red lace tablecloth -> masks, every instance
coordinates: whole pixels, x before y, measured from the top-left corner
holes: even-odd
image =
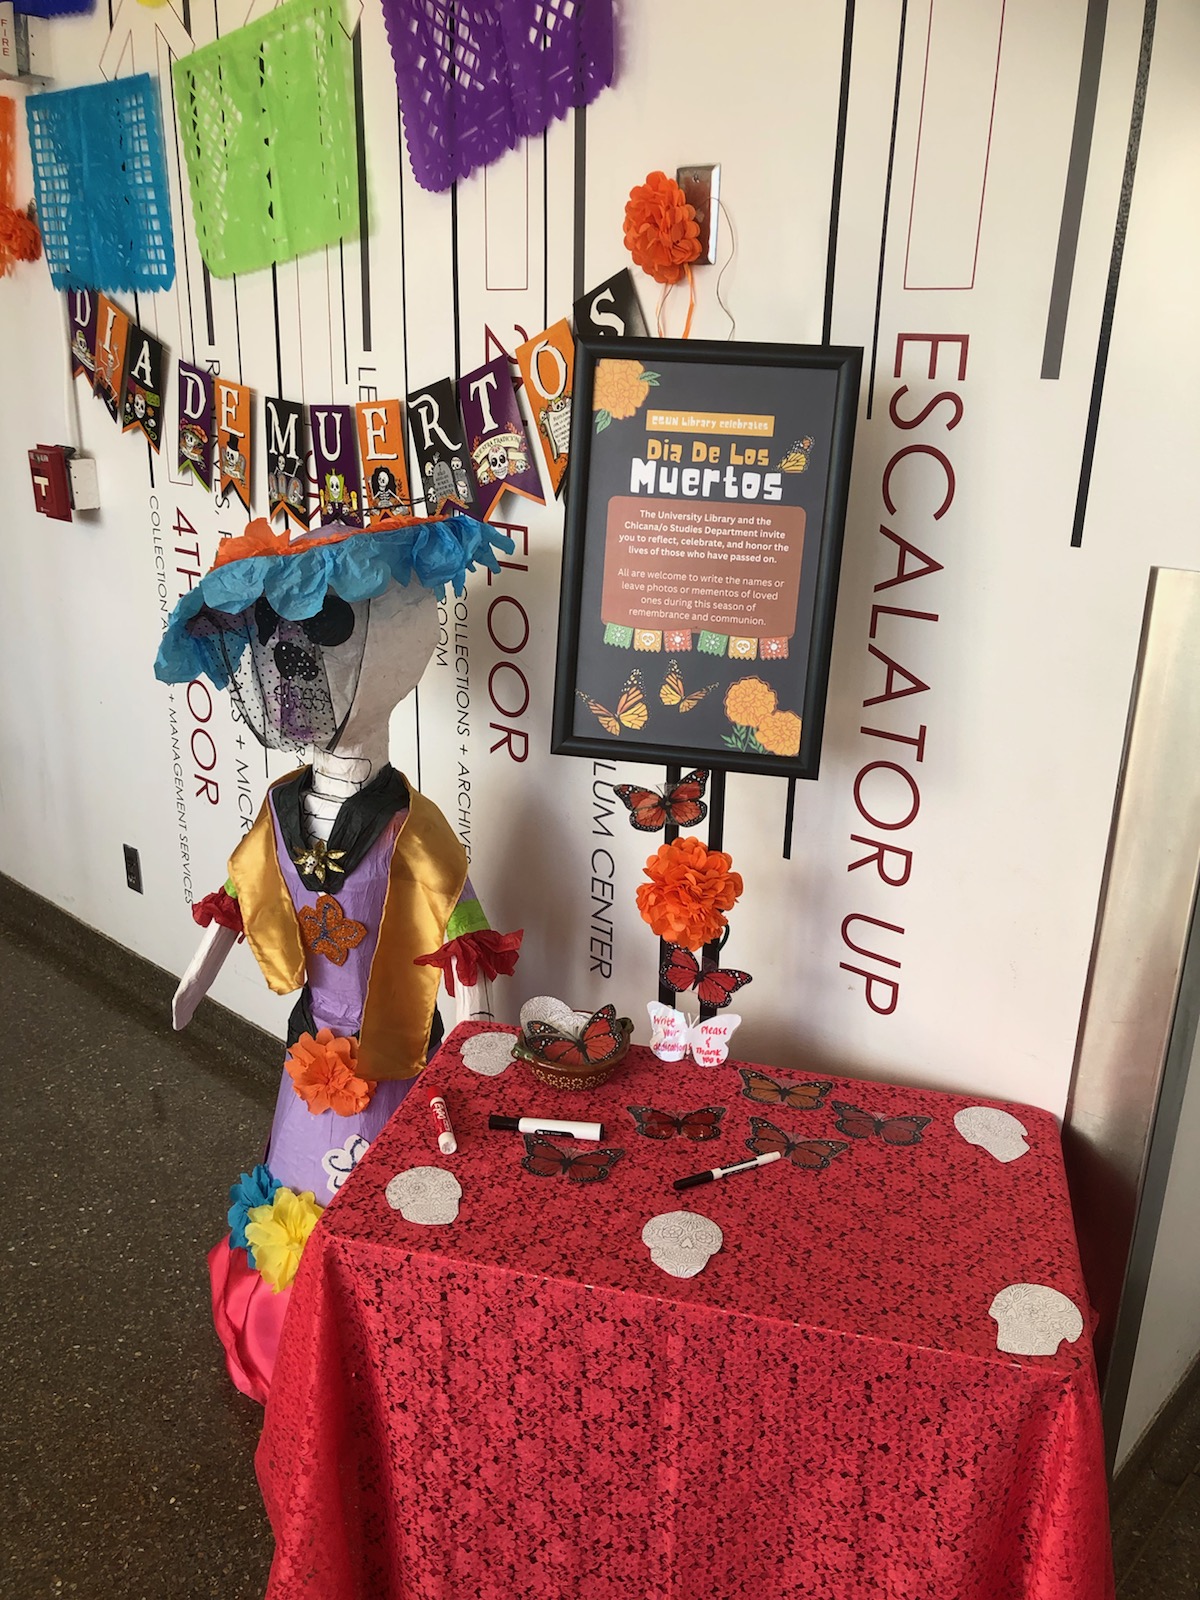
[[[1030,1152],[1005,1165],[957,1134],[953,1113],[979,1100],[840,1079],[816,1110],[752,1104],[735,1067],[668,1066],[636,1046],[610,1083],[586,1097],[541,1089],[521,1063],[490,1079],[467,1070],[458,1051],[478,1025],[457,1028],[311,1236],[293,1290],[256,1465],[277,1543],[269,1600],[614,1600],[797,1597],[818,1600],[1109,1600],[1113,1592],[1099,1406],[1083,1286],[1054,1119],[1034,1109],[1010,1107],[1028,1130]],[[585,1185],[522,1170],[523,1138],[486,1129],[488,1112],[602,1119],[606,1146],[625,1150],[607,1181]],[[1000,1354],[989,1307],[1001,1287],[1025,1281],[1058,1288],[1084,1312],[1085,1333],[1050,1357]],[[765,1116],[797,1139],[843,1139],[848,1147],[820,1172],[784,1161],[677,1195],[670,1179],[744,1158],[751,1115]],[[650,1216],[679,1208],[704,1214],[723,1229],[724,1245],[696,1278],[674,1279],[652,1263],[640,1233]],[[388,1179],[414,1164],[451,1169],[464,1190],[455,1223],[437,1228],[408,1223],[384,1199]],[[627,1106],[682,1112],[725,1106],[721,1137],[706,1144],[640,1137]],[[879,1116],[928,1116],[921,1141],[905,1148],[836,1133],[834,1099]],[[436,1088],[448,1098],[460,1149],[441,1157],[427,1101]],[[819,1076],[760,1069],[783,1084]]]

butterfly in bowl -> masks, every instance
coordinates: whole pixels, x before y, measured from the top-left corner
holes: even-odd
[[[660,982],[678,994],[694,988],[701,1003],[719,1009],[727,1006],[736,992],[754,980],[750,974],[736,969],[722,969],[714,963],[701,964],[692,952],[679,945],[668,945],[660,969]]]
[[[552,1144],[542,1135],[524,1135],[526,1153],[520,1164],[523,1169],[535,1175],[548,1177],[563,1176],[576,1183],[587,1183],[607,1180],[615,1163],[625,1154],[624,1150],[599,1148],[585,1151],[577,1154],[565,1151]]]
[[[793,1083],[780,1083],[768,1076],[752,1069],[738,1069],[743,1084],[742,1095],[757,1103],[767,1105],[780,1105],[789,1109],[809,1110],[821,1107],[832,1087],[832,1081],[805,1081]]]
[[[876,1117],[844,1102],[833,1101],[833,1109],[839,1113],[835,1121],[836,1130],[856,1139],[880,1138],[884,1143],[894,1146],[910,1146],[922,1141],[922,1131],[932,1119],[928,1117],[905,1115],[890,1117]]]
[[[628,1110],[634,1118],[639,1134],[662,1142],[678,1135],[695,1142],[706,1142],[719,1136],[725,1112],[725,1107],[705,1107],[695,1111],[678,1115],[646,1107],[629,1106]]]
[[[707,771],[693,770],[682,777],[679,782],[658,790],[633,784],[613,785],[614,792],[630,812],[630,824],[639,831],[657,831],[668,825],[683,828],[695,827],[706,817],[708,808],[703,799],[708,777]]]
[[[574,1066],[597,1066],[617,1055],[627,1042],[632,1026],[628,1019],[617,1018],[614,1004],[608,1004],[588,1018],[577,1035],[567,1034],[553,1024],[532,1018],[524,1028],[525,1044],[545,1061],[555,1065]]]
[[[796,1166],[811,1170],[825,1170],[834,1158],[848,1148],[845,1142],[820,1139],[808,1139],[796,1140],[768,1120],[752,1116],[750,1120],[751,1135],[746,1141],[747,1148],[757,1155],[776,1152]]]
[[[634,669],[630,674],[614,710],[610,710],[600,703],[580,690],[575,691],[599,721],[604,731],[615,737],[619,736],[623,729],[638,731],[645,727],[650,712],[645,699],[643,680],[640,670]]]

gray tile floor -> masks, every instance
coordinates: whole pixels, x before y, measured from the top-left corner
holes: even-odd
[[[29,920],[37,903],[0,879],[0,1020],[10,1085],[0,1137],[0,1203],[8,1234],[1,1319],[4,1406],[0,1407],[0,1480],[5,1488],[0,1596],[57,1600],[252,1600],[264,1592],[272,1545],[252,1469],[262,1412],[228,1384],[209,1319],[204,1254],[223,1231],[222,1195],[260,1146],[273,1106],[279,1059],[271,1044],[209,1007],[208,1033],[172,1035],[167,1021],[170,981],[65,919]],[[1179,1415],[1116,1495],[1113,1533],[1120,1600],[1196,1600],[1200,1593],[1200,1382]]]

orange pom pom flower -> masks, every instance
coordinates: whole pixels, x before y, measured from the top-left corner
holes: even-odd
[[[377,1086],[375,1082],[358,1077],[356,1073],[357,1041],[350,1038],[336,1037],[329,1028],[322,1028],[315,1037],[304,1032],[290,1048],[285,1064],[296,1092],[306,1103],[310,1112],[315,1115],[330,1109],[343,1117],[363,1111],[369,1103]]]
[[[660,846],[644,865],[649,882],[639,885],[636,894],[639,913],[658,937],[693,951],[718,937],[728,922],[722,913],[732,907],[743,891],[742,876],[731,870],[732,858],[728,853],[708,849],[698,838],[688,836]]]
[[[660,284],[672,285],[680,281],[701,252],[700,231],[695,219],[695,208],[687,203],[680,185],[661,171],[649,173],[644,184],[632,188],[625,211],[624,241],[636,263]]]

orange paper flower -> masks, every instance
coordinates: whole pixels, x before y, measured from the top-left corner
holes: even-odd
[[[660,284],[675,284],[683,278],[690,264],[699,258],[701,247],[694,207],[687,203],[679,185],[660,170],[649,174],[643,184],[632,188],[625,211],[624,239],[634,261]]]
[[[42,244],[40,232],[36,223],[28,213],[11,206],[0,205],[0,256],[26,262],[36,261],[41,256]]]
[[[725,852],[710,850],[698,839],[690,835],[661,846],[647,861],[644,869],[650,881],[639,886],[636,895],[639,912],[656,936],[693,950],[716,938],[728,923],[721,913],[731,908],[743,891],[743,879],[731,869],[732,857]]]
[[[369,1103],[377,1086],[375,1082],[356,1076],[357,1040],[334,1036],[330,1029],[323,1028],[314,1036],[303,1033],[290,1048],[285,1064],[296,1092],[306,1103],[310,1112],[315,1115],[329,1109],[343,1117],[363,1111]]]

